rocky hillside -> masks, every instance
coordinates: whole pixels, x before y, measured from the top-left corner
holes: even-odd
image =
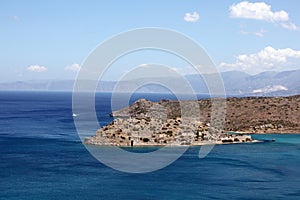
[[[227,108],[226,119],[224,127],[225,131],[239,131],[251,133],[300,133],[300,95],[295,96],[285,97],[257,97],[235,98],[228,98],[226,104],[227,102]],[[200,100],[199,103],[204,121],[210,120],[210,104],[210,100]]]
[[[224,128],[217,127],[220,121],[216,123],[211,119],[212,115],[212,99],[206,99],[195,101],[178,101],[162,100],[158,102],[153,102],[142,99],[137,101],[128,107],[121,109],[110,114],[115,118],[109,125],[103,127],[96,132],[95,136],[90,137],[85,140],[85,144],[102,145],[126,146],[165,145],[201,145],[209,143],[221,144],[228,143],[253,142],[252,138],[246,135],[225,133],[231,131],[235,132],[254,133],[300,133],[300,95],[296,96],[284,97],[258,97],[230,98],[226,99],[227,109],[226,115],[223,109],[220,116],[225,116],[224,124]]]
[[[227,107],[224,128],[225,131],[238,131],[252,133],[300,133],[300,95],[285,97],[255,97],[233,98],[229,98],[225,101]],[[142,114],[151,113],[154,105],[160,107],[161,113],[165,114],[168,119],[173,119],[177,117],[181,117],[180,101],[162,100],[160,102],[138,101],[129,107],[112,113],[113,116],[118,117],[127,116],[136,117]],[[205,99],[192,102],[199,104],[200,120],[204,123],[210,123],[211,119],[211,111],[212,103],[210,99]]]

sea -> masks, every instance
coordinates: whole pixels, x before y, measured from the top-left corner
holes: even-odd
[[[206,157],[199,159],[198,154],[200,147],[191,147],[177,160],[166,167],[159,170],[147,173],[128,173],[115,170],[101,163],[90,154],[80,140],[74,123],[72,107],[72,92],[10,92],[2,91],[0,97],[0,200],[23,200],[43,199],[47,200],[118,199],[142,200],[171,199],[281,199],[300,199],[300,134],[278,134],[252,135],[256,139],[270,140],[275,138],[276,142],[249,143],[243,144],[216,145]],[[109,115],[111,111],[110,101],[111,93],[98,93],[95,98],[97,115],[100,125],[108,124],[112,119]],[[136,94],[131,98],[132,102],[142,97],[158,102],[161,98],[174,99],[173,95],[151,94]],[[139,152],[143,153],[144,149],[140,147]],[[145,146],[145,152],[150,151]]]

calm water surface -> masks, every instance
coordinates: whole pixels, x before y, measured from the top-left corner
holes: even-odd
[[[166,168],[155,172],[144,174],[130,174],[116,171],[105,166],[92,157],[81,143],[77,135],[72,116],[72,93],[36,92],[0,92],[0,199],[230,199],[300,199],[300,135],[254,135],[258,139],[276,139],[276,142],[249,144],[223,145],[217,145],[207,157],[203,159],[198,158],[199,147],[192,147],[178,160]],[[96,100],[97,113],[100,124],[106,124],[112,120],[109,116],[110,110],[110,94],[98,94]],[[161,95],[150,95],[146,97],[151,100],[159,100]],[[140,95],[132,97],[132,101],[139,99]],[[138,151],[150,151],[146,147]],[[174,98],[172,95],[166,98]]]

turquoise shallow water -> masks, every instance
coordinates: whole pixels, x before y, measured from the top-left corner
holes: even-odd
[[[0,92],[0,199],[230,199],[299,199],[300,195],[300,135],[282,135],[270,134],[253,136],[258,139],[276,139],[276,142],[227,145],[216,145],[210,154],[202,160],[198,158],[199,147],[192,147],[178,160],[164,169],[146,174],[129,174],[113,170],[100,163],[92,157],[78,139],[72,118],[71,93],[46,93]],[[110,121],[109,115],[110,109],[106,102],[111,98],[109,94],[98,95],[98,120],[104,124]],[[138,148],[138,152],[147,152],[150,148]],[[160,97],[152,96],[153,101]]]

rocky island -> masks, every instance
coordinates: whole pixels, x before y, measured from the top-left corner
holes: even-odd
[[[255,142],[248,134],[259,133],[300,133],[300,95],[296,96],[284,97],[255,97],[233,98],[226,99],[227,108],[223,130],[218,130],[210,125],[211,111],[212,103],[211,99],[204,99],[196,101],[189,101],[198,104],[201,114],[199,119],[191,118],[185,119],[181,118],[180,101],[170,100],[162,100],[158,102],[153,102],[143,99],[137,101],[128,107],[112,112],[111,116],[115,118],[109,125],[103,127],[97,131],[95,136],[90,137],[85,140],[85,144],[102,145],[126,146],[165,145],[201,145],[209,143],[221,144],[232,143]],[[240,132],[240,134],[230,134],[230,132]]]

